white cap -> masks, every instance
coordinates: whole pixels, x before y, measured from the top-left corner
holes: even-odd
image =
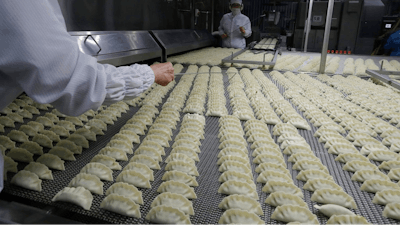
[[[230,4],[239,3],[237,4],[242,4],[242,0],[230,0]]]

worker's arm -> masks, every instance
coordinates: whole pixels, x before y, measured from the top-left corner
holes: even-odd
[[[221,20],[220,23],[220,25],[218,29],[219,30],[219,34],[221,37],[222,38],[226,38],[228,36],[225,32],[224,27],[225,19],[225,15],[224,15]]]
[[[110,103],[129,97],[135,97],[153,84],[155,77],[153,70],[148,65],[135,65],[128,67],[117,68],[111,65],[102,65],[97,63],[96,59],[80,52],[77,43],[67,32],[65,26],[60,20],[60,10],[56,11],[53,9],[54,1],[37,1],[14,0],[10,1],[1,1],[0,12],[0,28],[1,38],[0,47],[1,51],[0,58],[0,81],[9,80],[16,84],[32,98],[39,103],[51,103],[63,113],[70,115],[79,115],[90,109],[97,109],[103,102]]]
[[[251,22],[247,16],[244,23],[244,25],[242,26],[244,29],[243,28],[244,32],[242,32],[243,36],[246,38],[250,37],[252,33],[251,26]]]

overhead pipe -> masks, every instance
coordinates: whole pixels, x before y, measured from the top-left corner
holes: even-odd
[[[308,44],[309,34],[311,27],[311,20],[313,5],[313,0],[310,0],[308,16],[306,26],[305,25],[306,33],[304,45],[304,52],[307,52]]]
[[[327,56],[327,51],[329,43],[329,39],[331,27],[331,23],[334,5],[334,0],[329,0],[327,13],[325,29],[323,44],[321,56],[321,59],[319,73],[321,74],[325,73],[326,60]]]

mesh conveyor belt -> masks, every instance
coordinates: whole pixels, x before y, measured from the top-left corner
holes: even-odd
[[[144,204],[140,207],[142,215],[141,219],[126,217],[98,208],[101,202],[105,196],[94,195],[93,204],[90,212],[72,204],[60,202],[50,202],[53,196],[69,183],[71,179],[79,173],[80,169],[92,159],[108,142],[133,115],[138,111],[139,107],[132,107],[129,111],[120,118],[113,126],[109,126],[105,136],[97,136],[97,142],[90,142],[90,148],[83,151],[81,155],[76,156],[77,162],[65,162],[66,170],[62,172],[53,170],[54,181],[42,180],[43,192],[30,191],[10,184],[13,173],[8,173],[8,180],[5,184],[4,193],[11,196],[21,197],[36,202],[65,210],[73,215],[72,219],[85,223],[101,222],[110,223],[147,223],[145,217],[149,211],[151,203],[158,194],[156,191],[162,182],[162,178],[166,164],[160,162],[161,170],[155,170],[151,189],[138,188],[142,192]],[[192,201],[195,215],[190,218],[192,223],[217,223],[223,211],[217,207],[225,196],[218,193],[219,184],[218,179],[221,174],[218,170],[217,162],[219,140],[217,137],[219,130],[217,117],[206,117],[205,138],[202,142],[201,151],[199,155],[200,161],[196,165],[200,175],[197,179],[199,186],[194,188],[198,198]],[[316,128],[310,123],[312,131],[298,130],[310,145],[315,154],[327,168],[338,184],[343,187],[345,192],[352,196],[360,209],[355,210],[356,214],[364,216],[369,222],[381,224],[386,223],[396,223],[396,220],[387,219],[382,216],[383,206],[372,204],[374,194],[360,191],[361,183],[351,181],[352,173],[342,170],[342,164],[334,160],[334,155],[328,154],[327,150],[323,148],[323,144],[319,143],[317,138],[313,137]],[[268,224],[276,224],[281,222],[269,219],[275,208],[263,203],[268,195],[262,192],[262,184],[256,183],[257,190],[264,215],[260,217]],[[326,223],[327,219],[313,207],[314,203],[310,200],[312,192],[303,190],[305,201],[313,213],[317,215],[320,223]],[[295,185],[301,188],[306,183],[295,178],[300,171],[292,170],[293,163],[286,163]],[[249,143],[249,157],[255,182],[258,175],[255,171],[252,154]],[[181,123],[178,122],[177,129],[173,130],[172,141],[179,132]],[[104,181],[104,192],[115,182]],[[232,112],[228,95],[226,90],[227,106],[230,115]],[[163,162],[171,152],[172,148],[165,148],[166,155],[162,157]],[[229,86],[228,77],[224,76],[225,89]],[[22,170],[27,163],[19,163],[18,169]],[[113,171],[114,180],[121,171]],[[273,80],[283,94],[284,89]],[[164,103],[173,89],[162,99]],[[119,162],[123,167],[129,162]],[[135,151],[140,144],[134,144]],[[129,160],[134,154],[128,154]],[[273,126],[269,125],[271,134]],[[287,162],[288,156],[283,156]],[[181,119],[185,115],[181,112]],[[278,137],[274,136],[275,143]],[[46,112],[41,111],[41,116]],[[21,124],[16,124],[18,129]],[[140,136],[142,141],[145,136]],[[162,103],[158,108],[161,110]],[[6,133],[11,130],[7,128]],[[179,81],[180,76],[175,80]],[[298,111],[302,116],[302,112]],[[32,119],[35,120],[37,116]]]

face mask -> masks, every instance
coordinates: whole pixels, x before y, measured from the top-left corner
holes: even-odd
[[[233,15],[235,16],[241,13],[241,12],[240,8],[232,8],[231,10]]]

